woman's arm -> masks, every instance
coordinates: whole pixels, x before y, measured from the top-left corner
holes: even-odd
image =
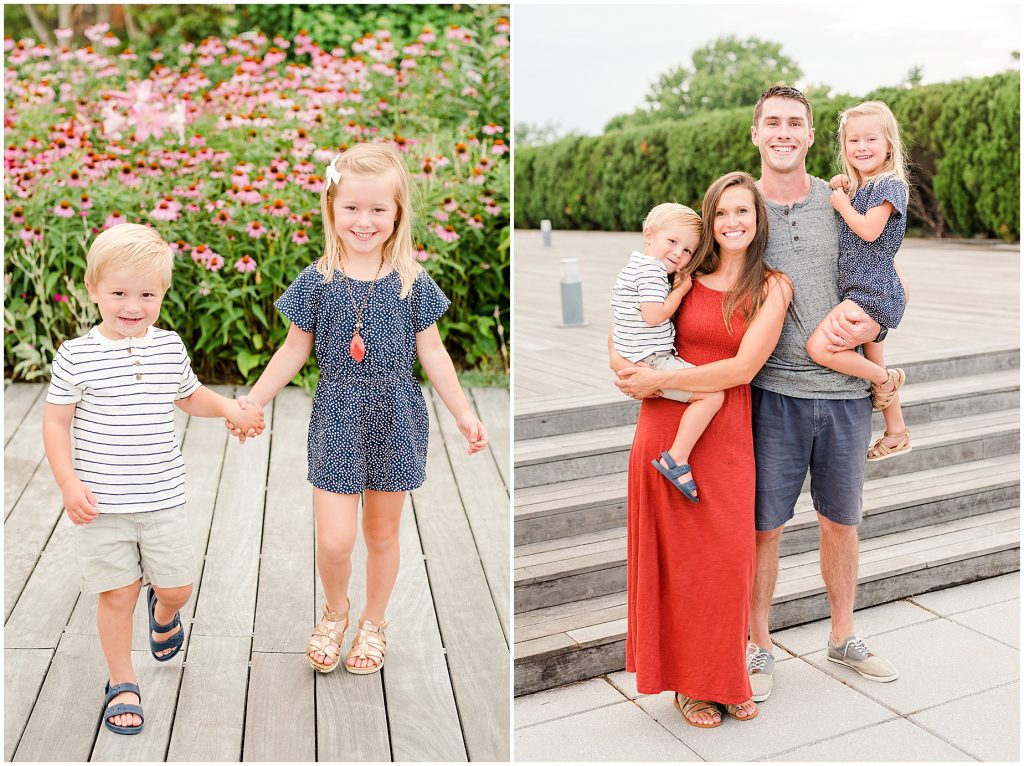
[[[415,334],[418,358],[431,384],[438,393],[446,407],[453,416],[460,431],[468,441],[470,455],[487,447],[488,441],[485,426],[476,418],[465,397],[450,357],[441,340],[436,323]]]
[[[691,368],[669,371],[629,367],[620,372],[616,385],[628,395],[643,398],[663,389],[670,388],[699,392],[713,392],[749,383],[768,359],[780,337],[785,316],[793,295],[792,283],[787,276],[771,275],[768,280],[766,299],[746,330],[736,356]]]

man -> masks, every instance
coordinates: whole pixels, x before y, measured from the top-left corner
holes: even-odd
[[[774,86],[764,93],[755,108],[751,136],[761,155],[761,177],[757,185],[768,206],[769,238],[765,261],[792,279],[794,295],[778,344],[764,367],[751,382],[755,455],[757,468],[755,517],[757,558],[750,612],[750,641],[747,657],[754,702],[766,701],[772,690],[774,661],[768,621],[778,570],[778,547],[785,522],[792,517],[808,468],[811,473],[811,493],[820,528],[821,568],[831,608],[831,632],[827,646],[827,659],[852,668],[865,677],[882,682],[895,680],[899,674],[891,663],[872,653],[854,631],[853,612],[856,592],[858,547],[857,526],[861,519],[866,450],[870,439],[871,408],[868,383],[816,365],[806,354],[805,345],[810,334],[841,299],[838,289],[838,222],[831,206],[829,183],[808,175],[804,159],[814,140],[812,109],[801,91],[785,86]],[[851,311],[828,330],[831,350],[849,349],[879,338],[880,326],[862,311]],[[646,396],[663,387],[685,388],[690,369],[668,373],[633,368],[620,372],[619,388],[631,396]]]

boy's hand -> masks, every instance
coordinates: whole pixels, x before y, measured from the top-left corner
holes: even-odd
[[[87,524],[94,520],[99,514],[98,504],[94,496],[87,486],[76,477],[67,481],[61,488],[64,506],[71,521],[76,525]]]
[[[265,428],[262,406],[254,399],[245,395],[237,397],[232,415],[224,420],[226,427],[242,444],[247,437],[254,437],[260,435]]]
[[[456,418],[456,423],[460,431],[467,440],[468,444],[468,454],[473,454],[482,450],[488,445],[488,439],[485,427],[470,411]]]
[[[833,190],[841,189],[848,192],[850,183],[849,177],[844,174],[839,174],[830,179],[830,185]]]
[[[673,284],[672,289],[677,290],[684,289],[688,290],[692,285],[692,277],[689,275],[685,275],[679,272],[675,272],[673,279]]]

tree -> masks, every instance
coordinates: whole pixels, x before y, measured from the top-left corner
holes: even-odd
[[[919,65],[914,65],[903,78],[902,86],[908,88],[914,88],[920,86],[923,80],[923,67]]]
[[[550,121],[543,124],[534,124],[522,122],[515,123],[515,147],[520,148],[550,144],[555,142],[566,136],[560,124]]]

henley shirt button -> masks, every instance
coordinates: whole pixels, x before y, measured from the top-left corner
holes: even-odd
[[[794,241],[798,241],[799,240],[799,236],[794,236]]]
[[[135,360],[134,362],[135,366],[141,366],[141,361],[139,360]]]
[[[138,373],[135,376],[137,381],[142,379],[142,375]]]
[[[789,212],[789,208],[785,208],[787,209],[784,209],[784,215],[788,216],[790,211]]]

